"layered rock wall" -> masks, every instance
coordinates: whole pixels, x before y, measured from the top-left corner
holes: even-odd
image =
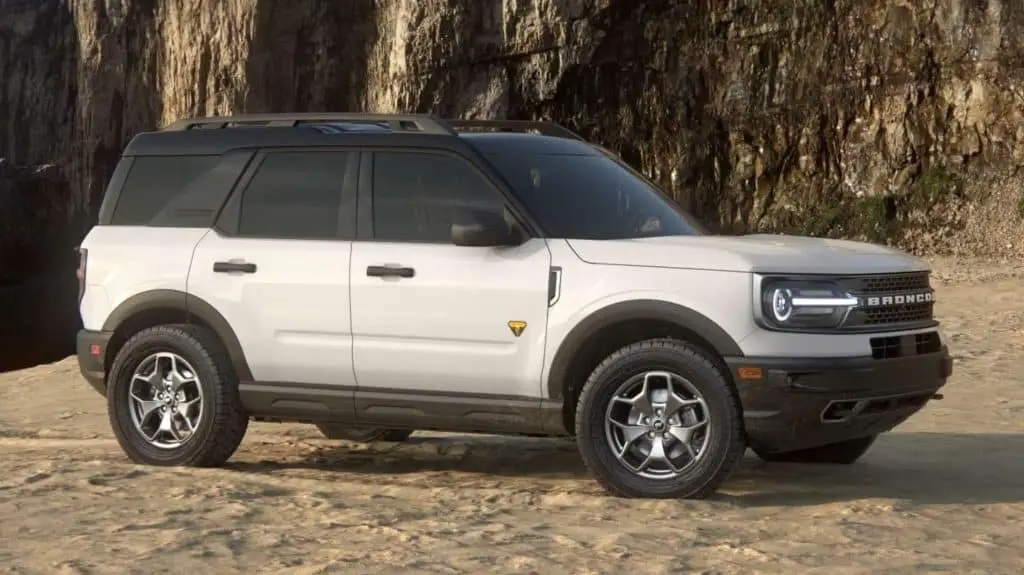
[[[0,0],[0,157],[18,166],[56,165],[63,182],[60,203],[44,218],[78,235],[97,207],[120,150],[132,135],[189,115],[293,111],[430,111],[444,116],[538,118],[556,120],[615,150],[671,190],[677,200],[723,232],[782,231],[887,241],[914,250],[1003,254],[1024,252],[1021,224],[1024,154],[1024,3],[1017,0],[389,0]],[[17,246],[41,233],[23,229],[13,241],[12,208],[0,205],[4,241]],[[60,258],[39,247],[21,276],[34,276]]]

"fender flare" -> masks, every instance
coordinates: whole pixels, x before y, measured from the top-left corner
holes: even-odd
[[[157,309],[181,312],[181,323],[189,323],[189,317],[196,317],[210,327],[224,345],[230,360],[240,381],[245,382],[253,381],[252,373],[239,340],[229,323],[213,306],[201,298],[181,291],[168,289],[157,289],[136,294],[128,298],[114,309],[103,324],[103,332],[113,332],[126,321],[140,313]]]
[[[740,357],[744,355],[737,342],[722,328],[713,321],[697,311],[684,306],[660,300],[645,300],[626,301],[609,305],[594,312],[573,327],[558,348],[548,374],[547,385],[548,398],[559,400],[563,399],[563,383],[571,364],[577,353],[589,340],[591,336],[610,326],[620,322],[632,320],[667,320],[696,334],[708,343],[718,355],[724,358]]]

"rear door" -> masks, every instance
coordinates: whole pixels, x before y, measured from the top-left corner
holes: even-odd
[[[207,301],[225,317],[239,339],[256,383],[280,385],[315,384],[350,391],[354,385],[348,275],[354,219],[354,193],[360,153],[341,149],[301,150],[269,150],[259,153],[222,211],[215,228],[202,239],[195,250],[188,282],[188,293]]]

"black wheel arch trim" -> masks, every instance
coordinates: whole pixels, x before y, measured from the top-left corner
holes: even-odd
[[[240,381],[253,381],[252,373],[239,340],[227,320],[210,304],[198,296],[177,290],[167,289],[157,289],[136,294],[128,298],[114,309],[105,322],[102,329],[106,332],[113,332],[126,321],[140,313],[156,309],[180,311],[182,315],[181,319],[182,323],[189,323],[190,316],[195,316],[210,327],[224,345],[237,375]]]
[[[591,336],[605,328],[620,322],[634,320],[667,320],[693,332],[712,346],[714,352],[724,358],[732,358],[743,357],[743,353],[737,342],[722,328],[706,316],[688,307],[660,300],[631,300],[608,305],[594,312],[578,323],[565,338],[555,354],[548,376],[547,391],[549,398],[558,400],[563,399],[564,381],[573,359],[577,353],[588,341]]]

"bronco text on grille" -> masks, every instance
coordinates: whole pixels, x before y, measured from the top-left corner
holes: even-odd
[[[907,329],[935,326],[933,314],[934,294],[927,272],[847,277],[840,280],[840,284],[853,296],[858,298],[859,304],[850,311],[841,328],[861,330],[882,328],[886,330]]]

